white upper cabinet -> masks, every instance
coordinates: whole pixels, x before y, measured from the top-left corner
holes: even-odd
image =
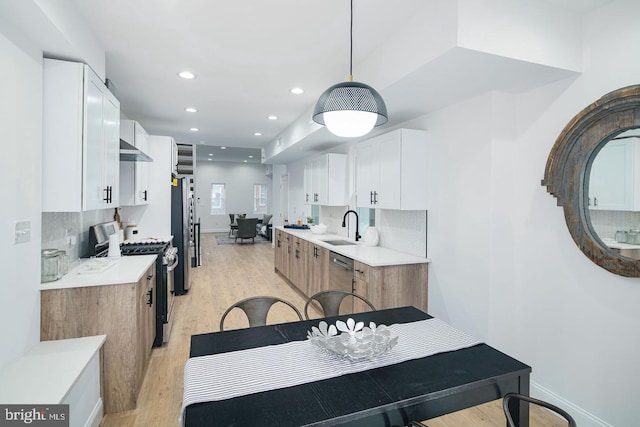
[[[304,173],[305,202],[310,204],[330,206],[343,206],[347,205],[346,194],[347,155],[343,154],[329,153],[311,159],[306,163]]]
[[[50,59],[43,60],[43,212],[75,212],[117,207],[119,203],[119,150],[120,104],[99,78],[86,64]]]
[[[139,205],[145,205],[149,203],[150,196],[149,185],[149,169],[153,163],[142,161],[127,161],[121,163],[120,180],[120,204],[124,206]],[[146,154],[149,152],[149,135],[138,122],[130,120],[122,120],[120,127],[120,138],[132,145],[139,150]]]
[[[625,139],[609,141],[597,154],[592,164],[589,179],[589,198],[588,203],[590,209],[599,210],[640,211],[640,138],[627,138]]]
[[[405,129],[400,129],[361,142],[357,145],[356,158],[356,190],[358,207],[403,210],[428,210],[427,180],[428,176],[428,140],[426,131]]]

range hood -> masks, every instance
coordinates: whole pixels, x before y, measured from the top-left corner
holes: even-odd
[[[153,159],[146,154],[124,140],[120,138],[120,161],[129,161],[133,162],[137,161],[148,162],[153,162]]]

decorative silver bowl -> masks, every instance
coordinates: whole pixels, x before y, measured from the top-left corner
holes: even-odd
[[[397,344],[398,337],[391,337],[391,331],[384,325],[377,325],[372,321],[367,328],[363,322],[356,322],[350,317],[346,322],[338,320],[335,325],[328,325],[325,321],[321,321],[317,327],[313,327],[308,333],[308,337],[311,343],[320,349],[339,358],[351,360],[372,359],[387,352]],[[338,335],[338,331],[343,332]]]

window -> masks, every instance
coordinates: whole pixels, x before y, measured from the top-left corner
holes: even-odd
[[[375,209],[367,208],[355,208],[358,214],[359,220],[359,228],[364,236],[365,229],[370,226],[375,227]]]
[[[211,215],[220,214],[226,214],[225,186],[225,184],[213,183],[211,187]]]
[[[267,213],[267,184],[254,184],[254,214],[263,213]]]

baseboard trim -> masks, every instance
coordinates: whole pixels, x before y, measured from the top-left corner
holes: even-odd
[[[85,422],[85,427],[99,427],[104,415],[103,410],[103,402],[102,398],[99,398],[86,423]]]
[[[546,388],[532,381],[531,384],[531,396],[553,404],[565,410],[570,413],[580,427],[614,427],[610,424],[580,407],[565,399]]]

